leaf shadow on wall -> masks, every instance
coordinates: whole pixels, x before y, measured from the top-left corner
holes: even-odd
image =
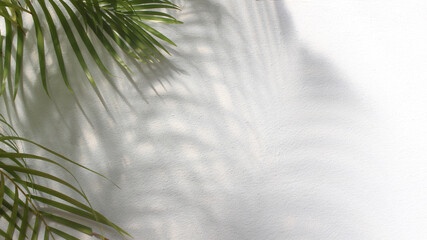
[[[367,157],[352,145],[362,142],[353,131],[363,125],[365,111],[357,96],[331,64],[299,43],[289,14],[284,3],[280,1],[238,1],[221,4],[214,1],[188,0],[179,16],[186,24],[173,29],[178,48],[168,62],[158,65],[142,66],[129,82],[124,75],[112,77],[113,86],[106,80],[98,84],[108,110],[100,109],[101,104],[85,80],[75,84],[79,105],[61,84],[51,82],[55,93],[55,105],[45,97],[40,85],[28,86],[22,101],[24,106],[19,118],[24,134],[104,174],[122,187],[118,190],[93,174],[77,172],[87,192],[95,207],[126,229],[137,239],[316,239],[329,237],[331,227],[335,235],[356,238],[361,234],[351,223],[361,216],[351,214],[343,203],[354,204],[346,199],[340,200],[339,196],[351,194],[358,200],[358,188],[355,193],[344,189],[352,186],[353,182],[341,183],[337,180],[356,173],[347,167]],[[70,66],[70,72],[83,77],[76,66]],[[333,148],[337,155],[328,154]],[[333,193],[327,189],[336,187]],[[120,71],[112,67],[115,74]]]

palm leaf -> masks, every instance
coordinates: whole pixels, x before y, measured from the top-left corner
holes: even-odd
[[[179,10],[178,6],[168,0],[79,0],[67,1],[59,0],[39,1],[23,0],[24,6],[17,0],[0,0],[0,17],[4,19],[5,30],[0,32],[0,96],[7,89],[15,100],[21,86],[23,66],[25,57],[24,46],[26,35],[23,18],[30,14],[34,24],[41,83],[45,91],[49,95],[48,78],[50,66],[46,62],[46,48],[53,48],[62,79],[69,90],[73,92],[66,66],[71,63],[64,57],[63,44],[69,44],[89,82],[95,86],[94,71],[87,63],[91,61],[95,62],[98,69],[105,73],[110,74],[94,46],[99,44],[123,70],[131,73],[130,69],[120,55],[117,49],[121,50],[129,57],[141,62],[157,62],[164,59],[163,53],[169,54],[165,44],[176,46],[169,38],[150,26],[150,22],[159,22],[169,24],[182,24],[165,10]],[[104,176],[30,140],[18,136],[10,124],[0,115],[0,216],[7,222],[7,226],[0,226],[0,235],[6,239],[27,239],[36,240],[40,237],[47,239],[55,239],[55,236],[64,239],[79,239],[71,233],[78,232],[103,239],[103,235],[94,231],[92,227],[95,222],[113,229],[125,238],[130,235],[103,215],[94,210],[77,180],[64,164],[71,164]],[[70,183],[58,176],[36,167],[35,160],[60,168],[61,172],[69,174],[76,182]],[[31,144],[54,158],[23,152],[16,145],[20,142]],[[78,198],[71,197],[64,192],[50,186],[58,184],[78,194]],[[65,35],[68,42],[60,42],[60,35]],[[53,44],[47,45],[46,34],[51,38]],[[60,228],[52,227],[52,222],[64,226]],[[96,39],[88,37],[90,32],[95,33]],[[42,212],[39,206],[47,207]]]
[[[14,239],[15,235],[20,239],[31,239],[38,240],[40,227],[45,227],[44,239],[55,239],[55,237],[72,240],[80,238],[72,234],[76,232],[105,239],[103,235],[95,231],[92,227],[95,222],[112,228],[125,238],[131,235],[110,221],[100,213],[94,210],[77,180],[65,166],[57,160],[38,155],[20,152],[16,145],[16,141],[31,143],[35,146],[71,164],[87,169],[83,166],[66,158],[59,154],[32,141],[9,134],[15,132],[0,114],[0,211],[0,215],[8,224],[4,228],[0,225],[0,235],[7,239]],[[37,168],[33,163],[30,168],[25,161],[39,160],[47,164],[56,166],[63,170],[60,177]],[[51,183],[59,184],[78,194],[79,199],[74,198],[59,190],[50,187]],[[75,183],[73,184],[63,179],[63,171],[75,179]],[[52,227],[52,223],[60,224],[62,228]],[[24,180],[24,176],[32,176]],[[43,210],[38,206],[44,206]]]
[[[15,99],[18,89],[19,84],[21,77],[23,59],[24,41],[24,32],[22,31],[18,31],[17,34],[17,46],[15,64],[16,62],[15,73],[15,78],[14,89],[13,98]],[[17,19],[18,24],[21,26],[23,25],[22,15],[20,11],[15,11]]]
[[[10,70],[11,55],[12,49],[13,32],[12,29],[12,21],[7,19],[5,19],[6,34],[5,45],[4,59],[3,62],[4,63],[2,81],[2,87],[0,91],[2,94],[5,90],[7,78],[9,78]]]
[[[21,72],[23,67],[25,33],[22,19],[24,14],[31,14],[34,25],[38,56],[41,82],[45,91],[49,96],[48,85],[48,72],[49,66],[46,66],[45,47],[53,48],[55,53],[62,79],[69,90],[73,92],[66,67],[68,63],[63,54],[62,43],[58,40],[61,34],[65,35],[77,59],[80,66],[90,83],[95,86],[94,69],[89,68],[88,61],[94,61],[99,70],[110,75],[108,68],[102,61],[94,46],[100,44],[123,70],[131,73],[130,69],[116,50],[115,45],[130,57],[142,62],[158,62],[164,58],[163,53],[170,54],[164,44],[176,46],[171,40],[150,26],[149,22],[159,22],[167,24],[178,24],[182,23],[164,10],[179,10],[178,6],[170,1],[159,0],[75,0],[68,2],[61,0],[38,0],[37,5],[29,0],[24,0],[26,6],[21,6],[17,0],[0,0],[0,17],[4,18],[6,28],[4,52],[1,56],[0,63],[1,84],[0,95],[4,91],[14,66],[14,80],[10,83],[13,99],[17,96],[22,76]],[[48,46],[44,36],[48,31],[52,40],[52,45]],[[89,37],[88,32],[95,33],[97,41]],[[16,41],[16,50],[12,49],[13,41]],[[55,25],[55,19],[59,19],[59,25]],[[87,50],[88,57],[82,53]],[[13,50],[16,57],[12,59]],[[50,5],[54,11],[49,11]]]
[[[37,13],[34,8],[32,4],[29,0],[25,0],[26,3],[32,14],[32,16],[35,28],[37,43],[38,56],[39,60],[40,75],[43,86],[47,94],[48,94],[46,71],[46,64],[44,46],[45,46],[44,41],[44,37],[40,21]],[[58,63],[60,67],[63,78],[67,86],[69,87],[68,80],[66,74],[63,73],[63,64],[64,66],[63,60],[59,59],[58,58]],[[56,53],[58,52],[57,49],[58,48],[60,49],[59,41],[55,42],[54,40],[53,42],[54,48]],[[52,23],[48,20],[51,20],[47,18],[50,27]]]

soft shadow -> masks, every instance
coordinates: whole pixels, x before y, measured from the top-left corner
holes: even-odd
[[[157,65],[135,65],[135,74],[130,76],[120,73],[119,67],[111,67],[115,75],[99,83],[98,87],[109,110],[104,110],[86,81],[73,82],[76,92],[75,98],[64,88],[53,84],[55,105],[46,98],[41,88],[23,93],[19,120],[25,136],[34,137],[44,144],[104,174],[122,187],[118,189],[93,174],[77,172],[96,208],[131,233],[137,239],[331,239],[331,228],[336,239],[363,239],[362,232],[350,223],[365,221],[362,215],[350,211],[347,206],[358,203],[340,198],[344,195],[353,195],[356,200],[366,193],[363,189],[348,189],[359,176],[353,166],[369,157],[355,145],[364,141],[352,132],[365,122],[366,111],[357,95],[334,67],[323,57],[312,52],[298,41],[290,16],[283,1],[237,1],[187,0],[178,18],[184,21],[184,25],[169,29],[178,46],[169,60]],[[77,66],[71,66],[72,71],[81,77]],[[347,178],[350,182],[339,182]]]

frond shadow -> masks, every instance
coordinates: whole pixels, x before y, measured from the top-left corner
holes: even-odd
[[[62,149],[61,153],[106,175],[122,188],[117,189],[95,176],[78,173],[83,182],[90,183],[88,194],[96,208],[121,225],[138,239],[249,239],[326,238],[330,227],[341,230],[336,235],[342,236],[347,233],[357,240],[359,233],[350,224],[352,219],[365,220],[360,216],[353,216],[338,199],[320,194],[322,189],[335,186],[337,195],[349,194],[344,188],[352,183],[334,183],[334,174],[359,175],[347,167],[369,157],[342,142],[352,140],[350,128],[363,122],[365,111],[357,96],[336,69],[325,58],[314,53],[298,41],[291,17],[282,1],[240,1],[221,3],[211,0],[186,0],[178,17],[186,23],[172,30],[175,35],[171,37],[179,46],[169,59],[159,64],[133,64],[134,75],[123,74],[118,67],[112,67],[113,76],[102,76],[108,79],[97,84],[110,111],[99,110],[99,101],[85,80],[74,84],[79,105],[63,86],[53,85],[56,108],[39,88],[33,97],[25,94],[27,107],[25,113],[20,115],[22,129],[26,129],[25,136],[38,136],[43,144],[55,149]],[[326,214],[331,214],[339,219],[350,218],[344,222],[326,221]],[[326,155],[331,148],[336,148],[337,156]],[[77,69],[73,69],[77,77],[82,75]],[[106,66],[114,65],[106,60]]]

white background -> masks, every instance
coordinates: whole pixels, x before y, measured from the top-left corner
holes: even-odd
[[[54,101],[48,100],[38,81],[37,55],[34,49],[27,48],[26,82],[14,107],[4,108],[24,137],[31,138],[104,174],[119,185],[121,190],[92,174],[79,172],[79,177],[95,207],[132,234],[135,239],[292,239],[427,239],[427,51],[427,2],[423,0],[258,0],[189,0],[180,2],[184,10],[176,15],[185,25],[160,28],[178,44],[168,64],[135,67],[133,80],[127,79],[117,67],[107,61],[114,74],[110,82],[99,73],[97,82],[104,104],[91,88],[76,64],[69,66],[76,97],[69,93],[62,82],[56,79],[59,75],[52,50],[48,62],[51,66],[50,87]],[[68,56],[71,61],[76,58],[70,52]]]

